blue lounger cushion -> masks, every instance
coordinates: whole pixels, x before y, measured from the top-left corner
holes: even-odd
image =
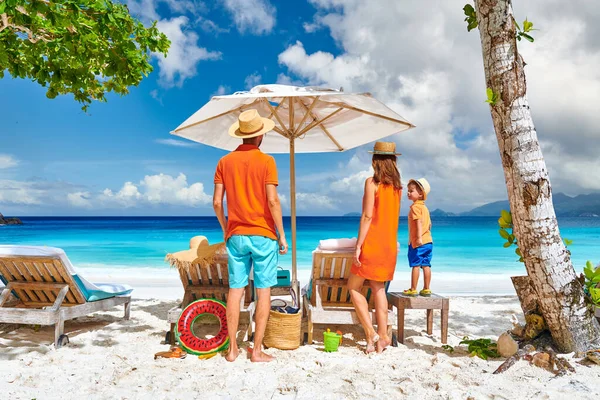
[[[128,295],[132,292],[133,288],[128,285],[103,283],[92,283],[86,280],[77,273],[63,250],[59,248],[42,246],[0,245],[0,256],[23,257],[29,257],[34,256],[59,258],[70,274],[81,291],[87,302],[91,302],[105,299],[117,296]],[[6,286],[7,282],[6,279],[0,275],[0,279]]]

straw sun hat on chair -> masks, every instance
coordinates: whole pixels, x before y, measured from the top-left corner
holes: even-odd
[[[216,257],[225,255],[227,254],[224,242],[210,245],[206,237],[202,236],[196,236],[190,239],[190,249],[177,252],[171,254],[167,254],[166,259],[172,266],[179,268],[189,268],[192,264],[209,265],[213,262]]]
[[[251,109],[241,113],[238,118],[238,121],[231,125],[229,129],[229,135],[238,138],[251,138],[259,136],[271,131],[274,128],[275,122],[267,118],[261,117],[256,109]]]
[[[396,143],[394,142],[381,142],[379,141],[375,143],[373,151],[369,151],[369,153],[383,155],[395,155],[397,156],[402,154],[400,153],[396,153]]]

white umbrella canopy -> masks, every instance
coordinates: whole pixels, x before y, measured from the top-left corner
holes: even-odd
[[[237,92],[231,95],[213,97],[209,102],[178,126],[171,134],[214,147],[232,151],[240,145],[240,139],[232,137],[228,134],[229,127],[238,120],[239,113],[249,109],[257,109],[260,115],[274,120],[275,124],[274,132],[270,133],[265,137],[260,149],[267,153],[290,153],[290,193],[292,240],[292,284],[297,291],[296,240],[295,174],[294,153],[342,152],[414,127],[410,122],[367,93],[355,94],[332,89],[312,87],[299,87],[283,85],[259,85],[246,92]]]

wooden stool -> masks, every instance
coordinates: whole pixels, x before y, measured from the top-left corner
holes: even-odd
[[[397,334],[399,343],[404,343],[404,318],[406,309],[425,309],[427,318],[427,334],[431,335],[433,328],[433,309],[441,309],[441,337],[443,345],[447,343],[448,327],[449,299],[432,293],[430,297],[419,296],[413,297],[404,295],[400,292],[390,292],[388,295],[388,302],[397,308],[398,327]]]

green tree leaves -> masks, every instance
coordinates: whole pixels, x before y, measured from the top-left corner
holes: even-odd
[[[478,24],[475,10],[472,5],[468,4],[466,4],[463,8],[464,13],[466,16],[465,20],[467,23],[467,29],[469,33],[472,29],[473,29],[477,28]]]
[[[498,224],[500,228],[498,232],[501,237],[507,241],[503,245],[504,248],[508,248],[514,245],[516,246],[515,253],[519,258],[518,262],[524,262],[523,256],[521,250],[518,246],[516,237],[514,236],[513,231],[512,214],[506,210],[502,210],[500,218],[498,220]],[[563,240],[565,247],[567,247],[573,244],[572,240],[565,238]],[[599,273],[599,280],[600,278],[600,271]]]
[[[505,228],[512,228],[512,216],[510,212],[505,210],[501,210],[501,215],[498,221],[500,227]]]
[[[170,43],[166,36],[157,29],[155,21],[150,27],[146,27],[139,21],[131,16],[125,5],[109,0],[63,0],[59,2],[51,2],[40,0],[0,0],[0,79],[6,70],[11,76],[32,80],[47,88],[47,98],[53,98],[65,94],[72,94],[85,111],[93,100],[106,101],[106,93],[113,92],[123,95],[128,94],[130,86],[137,86],[153,69],[150,63],[150,52],[167,53]]]
[[[465,336],[459,344],[466,344],[470,357],[476,356],[484,360],[486,360],[491,357],[492,358],[496,358],[500,357],[500,356],[497,350],[497,344],[490,339],[484,338],[474,339],[470,340],[468,336]]]
[[[594,267],[591,261],[588,260],[584,269],[584,276],[585,280],[584,284],[585,288],[584,290],[591,300],[596,306],[600,306],[600,288],[597,287],[600,283],[600,267]]]
[[[503,245],[504,248],[508,248],[513,245],[517,246],[515,250],[515,254],[519,257],[518,262],[524,262],[521,251],[518,246],[516,237],[513,235],[512,231],[513,229],[512,216],[510,212],[502,209],[500,218],[498,219],[498,223],[500,227],[499,232],[500,236],[507,241]]]
[[[523,25],[523,29],[522,31],[519,25],[513,17],[513,21],[517,29],[517,37],[516,35],[517,40],[521,41],[522,37],[531,42],[534,42],[534,38],[528,33],[530,32],[538,29],[533,29],[533,23],[527,20],[527,18],[524,20]]]
[[[493,91],[491,88],[487,88],[486,91],[487,99],[484,101],[492,106],[495,105],[498,99],[498,94],[494,92]]]
[[[522,38],[534,43],[534,39],[529,33],[538,29],[533,29],[533,23],[526,18],[523,23],[523,28],[522,30],[517,22],[513,17],[513,21],[517,29],[516,35],[516,39],[521,42]],[[467,28],[468,32],[478,27],[477,15],[474,7],[470,4],[466,4],[463,8],[464,13],[466,17],[464,19],[467,23]]]

